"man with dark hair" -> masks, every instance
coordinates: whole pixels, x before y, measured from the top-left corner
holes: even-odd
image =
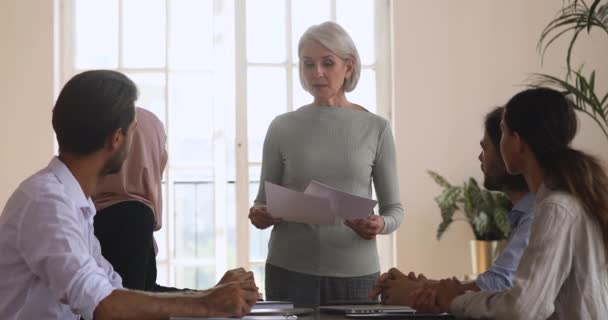
[[[485,130],[484,135],[480,143],[482,150],[478,158],[481,163],[481,168],[484,175],[484,187],[489,190],[505,192],[513,203],[517,203],[520,197],[529,192],[525,179],[520,175],[512,175],[508,174],[501,154],[500,147],[501,133],[500,124],[504,108],[498,107],[486,115],[484,126]]]
[[[504,192],[514,206],[508,215],[511,227],[511,233],[506,246],[489,270],[479,275],[475,281],[462,284],[462,290],[480,291],[499,291],[512,287],[512,279],[522,255],[528,244],[529,231],[532,220],[534,197],[529,191],[525,180],[522,175],[513,176],[508,174],[500,152],[500,145],[501,133],[500,124],[503,108],[499,107],[486,115],[484,135],[480,143],[482,150],[478,157],[481,163],[481,169],[484,175],[484,186],[487,190]],[[381,294],[382,303],[412,305],[411,295],[413,291],[425,286],[432,285],[437,281],[426,279],[421,273],[417,276],[413,273],[406,275],[393,268],[379,278],[374,289],[369,293],[370,297],[376,297]]]
[[[137,124],[134,118],[134,103],[137,97],[137,89],[133,82],[122,74],[114,71],[96,70],[81,73],[72,78],[61,91],[53,111],[53,125],[59,145],[59,155],[51,160],[48,166],[24,181],[9,199],[0,219],[0,319],[78,319],[82,316],[86,319],[167,319],[171,316],[188,316],[209,317],[244,316],[259,297],[254,281],[240,281],[240,277],[234,277],[234,281],[205,291],[169,294],[154,294],[122,289],[121,279],[101,254],[99,243],[93,234],[93,218],[95,207],[90,197],[101,176],[119,171],[131,145],[132,136]]]

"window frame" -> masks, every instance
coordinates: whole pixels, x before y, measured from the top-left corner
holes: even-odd
[[[252,261],[249,254],[250,236],[250,225],[247,215],[251,205],[249,188],[251,181],[257,181],[260,177],[249,177],[250,167],[261,165],[261,162],[250,162],[248,156],[247,121],[247,71],[249,66],[265,66],[282,67],[286,70],[287,101],[288,111],[293,110],[293,89],[301,84],[293,82],[293,74],[296,61],[293,61],[292,47],[291,10],[292,1],[301,0],[284,0],[286,5],[285,33],[286,59],[281,63],[252,63],[247,61],[246,15],[247,0],[214,0],[223,5],[227,2],[231,2],[234,9],[233,29],[234,33],[235,111],[235,167],[236,229],[236,266],[248,268],[263,266],[264,261]],[[214,260],[200,259],[175,259],[172,247],[175,237],[174,223],[175,193],[172,187],[175,183],[173,171],[186,168],[171,166],[169,162],[165,174],[163,190],[166,194],[166,200],[163,204],[163,219],[164,239],[167,250],[164,259],[157,259],[160,273],[161,267],[166,267],[166,272],[163,276],[171,286],[176,283],[174,268],[182,266],[207,266],[212,264],[216,266],[216,278],[219,279],[228,267],[226,257],[227,231],[224,225],[216,221],[215,228],[216,247]],[[394,105],[393,100],[393,76],[391,68],[392,50],[391,14],[392,0],[374,0],[375,14],[375,30],[374,35],[376,60],[374,64],[362,66],[362,70],[369,69],[376,71],[376,95],[377,113],[392,122]],[[75,0],[59,0],[59,31],[56,49],[60,53],[58,79],[62,85],[72,76],[81,70],[75,68]],[[169,79],[172,70],[169,66],[169,45],[165,46],[165,66],[161,68],[124,68],[122,53],[122,0],[118,0],[118,67],[112,70],[133,74],[155,72],[165,75],[164,102],[164,118],[165,128],[168,132],[172,124],[169,115],[170,102]],[[378,237],[378,246],[382,271],[396,265],[396,237],[394,233],[388,236]],[[165,43],[170,44],[170,23],[169,0],[166,0],[166,22]],[[212,182],[214,195],[223,190],[219,185],[227,181],[225,177],[214,176]],[[329,0],[331,20],[336,22],[336,0]],[[225,204],[218,205],[219,196],[214,196],[214,216],[218,217],[218,212]],[[189,169],[209,169],[215,171],[212,166],[198,166]],[[228,140],[225,146],[229,148],[231,144]],[[221,161],[221,157],[213,161]]]

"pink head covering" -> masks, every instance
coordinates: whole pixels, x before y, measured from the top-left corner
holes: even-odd
[[[155,225],[154,230],[159,230],[162,225],[162,188],[161,183],[162,175],[167,159],[167,155],[165,146],[166,136],[162,122],[151,112],[138,107],[136,113],[137,126],[134,133],[131,147],[119,173],[105,176],[100,180],[93,198],[96,208],[100,210],[120,202],[129,201],[139,201],[147,205],[153,210],[155,217]]]

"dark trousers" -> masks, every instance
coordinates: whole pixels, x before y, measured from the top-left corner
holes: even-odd
[[[379,276],[379,273],[370,274],[358,277],[330,277],[299,273],[275,266],[267,263],[265,266],[265,280],[266,296],[267,300],[275,300],[290,301],[299,307],[317,307],[321,305],[352,304],[362,303],[371,301],[368,297],[368,293],[373,287],[376,280]]]
[[[97,212],[94,218],[94,232],[100,243],[102,254],[112,265],[115,270],[121,277],[125,288],[144,291],[167,292],[180,291],[179,289],[161,286],[156,284],[157,271],[153,235],[155,219],[152,209],[143,203],[136,201],[126,201],[111,206]]]

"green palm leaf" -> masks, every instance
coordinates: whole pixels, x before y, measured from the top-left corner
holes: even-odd
[[[427,172],[440,187],[446,188],[451,187],[450,183],[443,177],[437,173],[429,170]]]
[[[458,209],[457,203],[460,198],[461,194],[461,189],[457,187],[453,187],[449,187],[444,189],[440,195],[435,198],[435,201],[441,210],[442,222],[439,227],[437,231],[437,239],[439,240],[453,220],[453,216]]]
[[[440,240],[442,236],[448,228],[449,226],[453,221],[452,219],[448,220],[443,220],[438,227],[437,232],[437,240]]]
[[[590,7],[584,1],[572,1],[563,8],[555,19],[548,23],[542,32],[538,44],[538,48],[541,53],[541,63],[547,50],[554,42],[565,34],[574,31],[569,42],[566,61],[567,67],[567,72],[566,77],[570,77],[572,51],[580,33],[584,31],[590,33],[592,28],[598,28],[604,31],[608,36],[608,3],[601,4],[601,0],[594,0]]]

